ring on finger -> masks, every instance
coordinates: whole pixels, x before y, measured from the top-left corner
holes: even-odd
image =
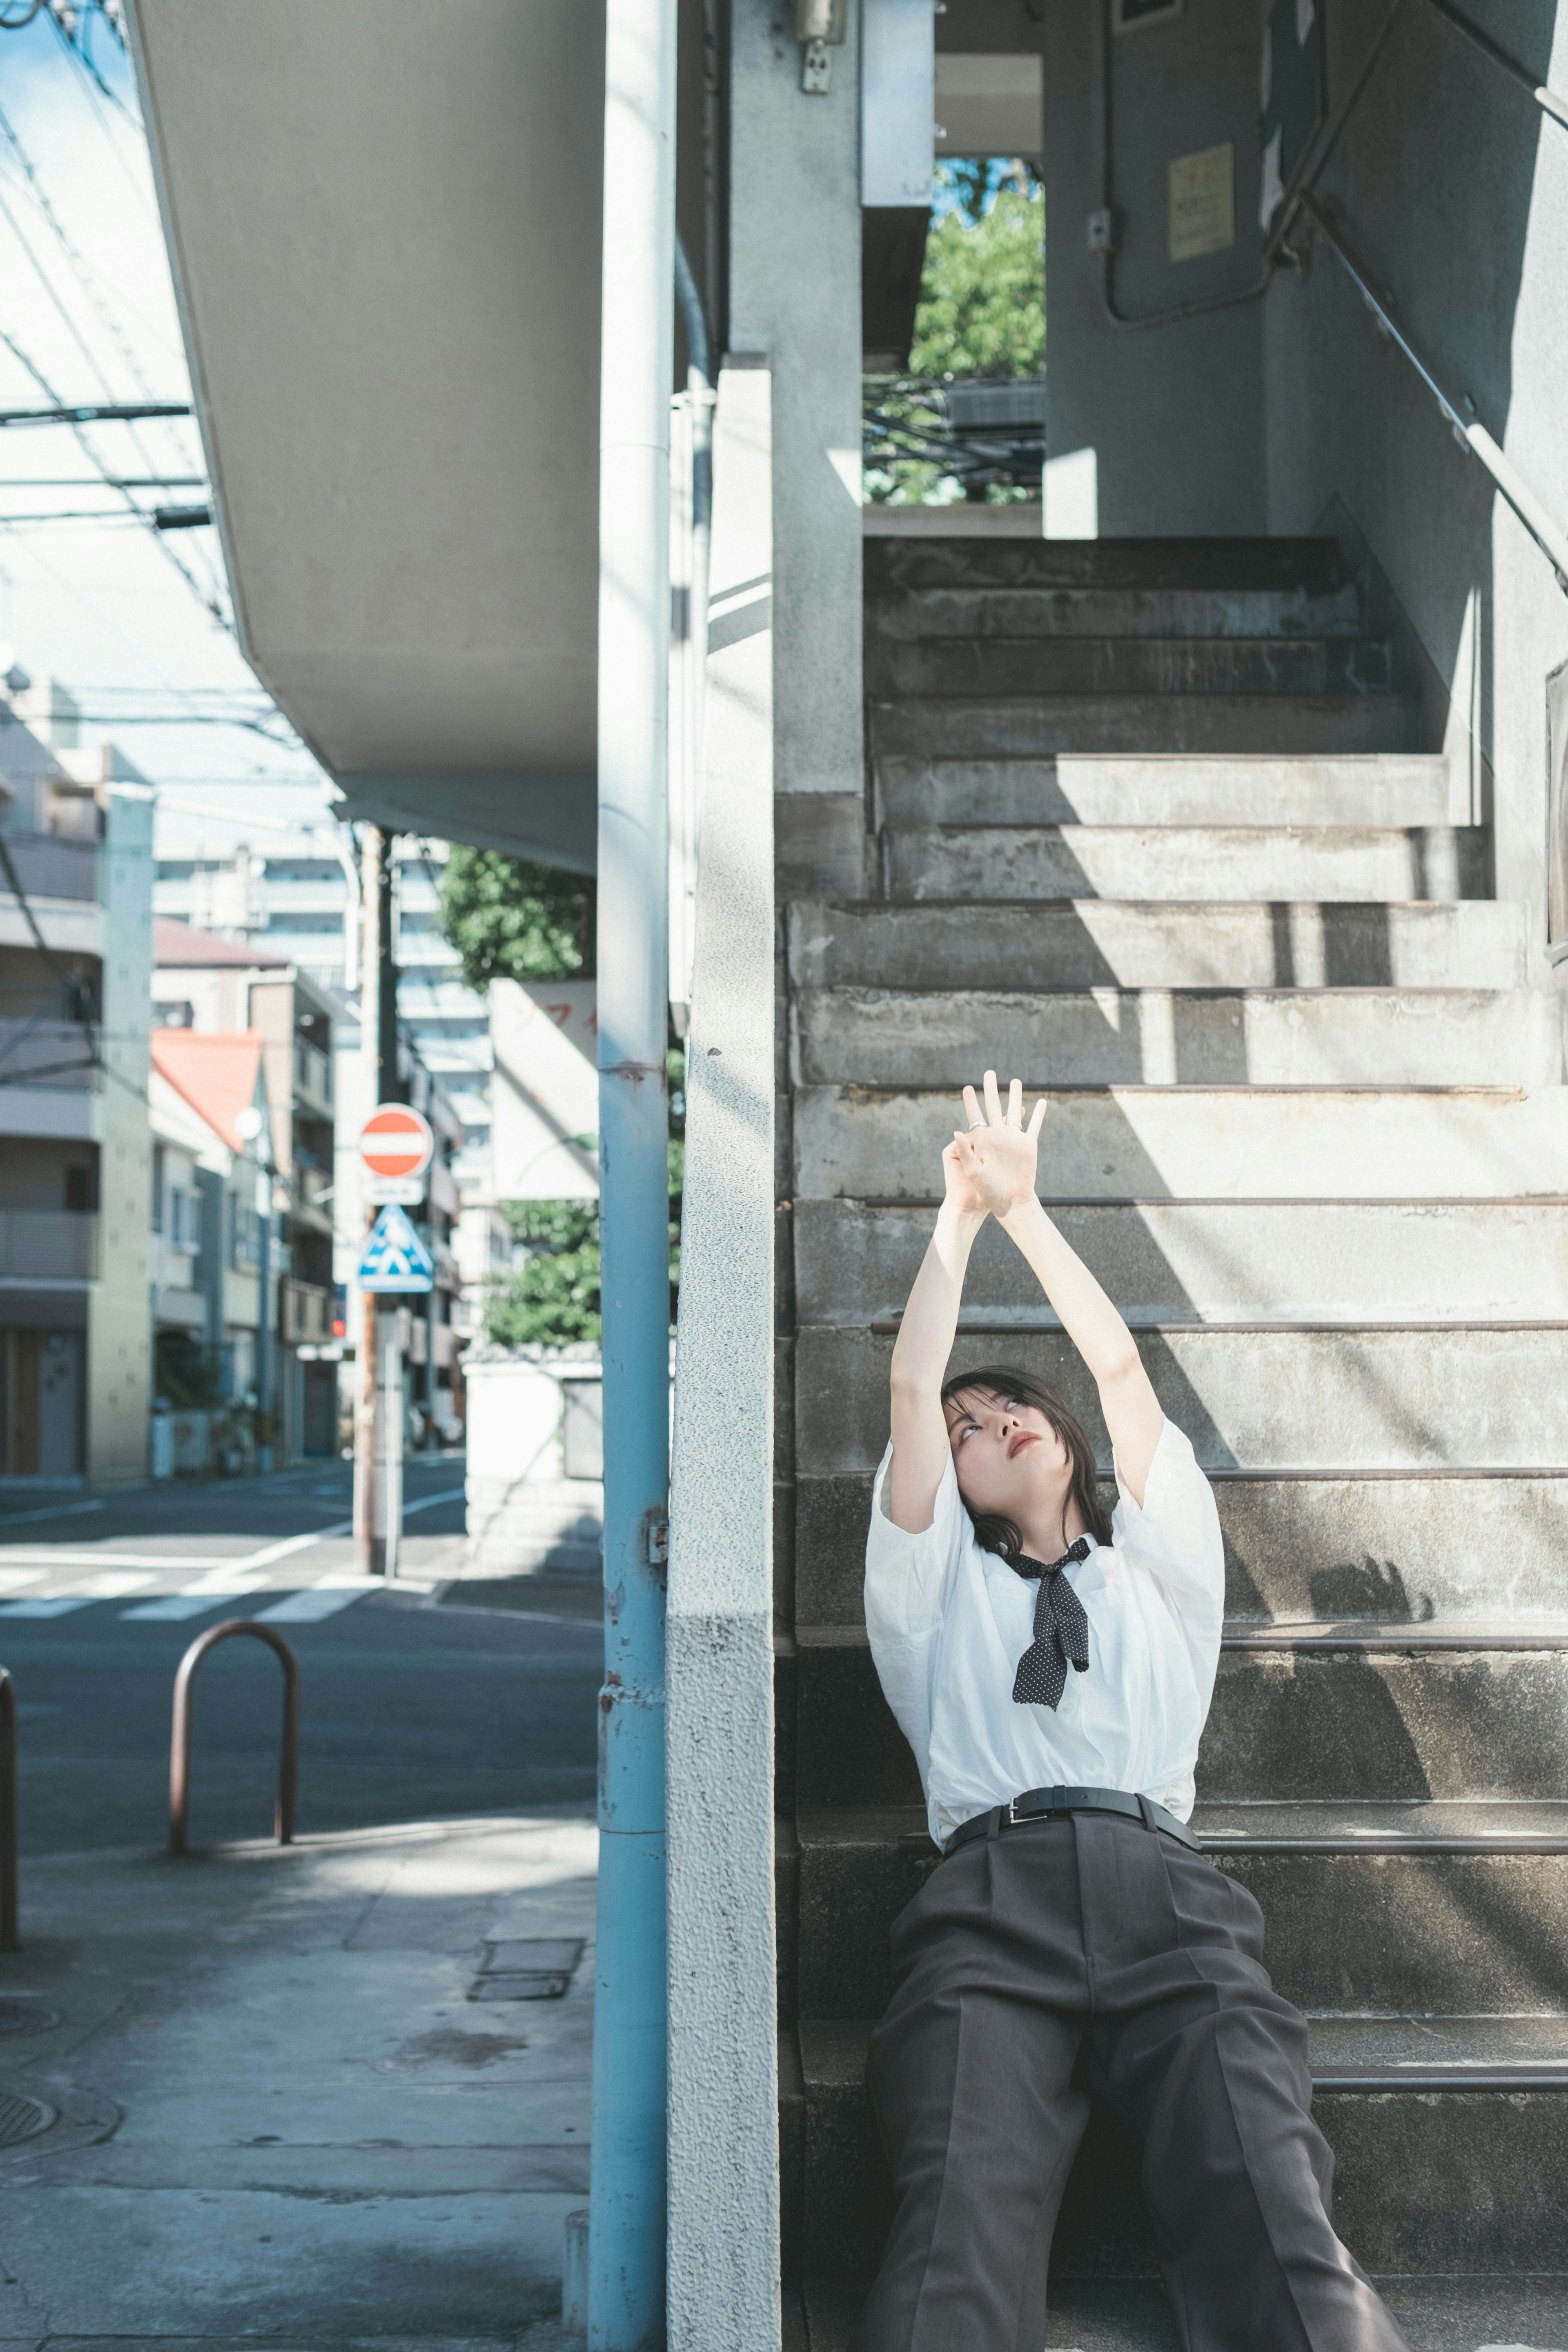
[[[983,1118],[971,1121],[968,1132],[973,1132],[986,1126],[988,1122]]]

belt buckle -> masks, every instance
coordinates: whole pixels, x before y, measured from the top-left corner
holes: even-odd
[[[1016,1794],[1013,1799],[1009,1799],[1006,1810],[1006,1826],[1016,1826],[1019,1822],[1019,1818],[1016,1811],[1017,1798]]]

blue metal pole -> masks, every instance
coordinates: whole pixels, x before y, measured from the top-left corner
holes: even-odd
[[[598,988],[602,1293],[604,1318],[605,1675],[598,1704],[600,1851],[588,2263],[589,2352],[654,2352],[665,2340],[666,2134],[666,1999],[664,1708],[665,1536],[668,1483],[668,942],[667,716],[669,615],[668,549],[674,178],[675,0],[607,0],[605,128],[598,671]]]

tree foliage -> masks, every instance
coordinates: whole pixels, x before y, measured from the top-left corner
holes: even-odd
[[[928,238],[908,375],[866,379],[864,493],[871,502],[943,503],[965,496],[963,467],[945,461],[948,432],[944,385],[956,379],[1035,377],[1045,366],[1044,194],[1030,167],[1017,161],[946,159],[937,166],[935,215]],[[984,489],[987,501],[1005,503],[1026,495],[1026,487],[1004,472]]]
[[[481,994],[493,978],[530,981],[591,975],[594,969],[594,883],[586,877],[499,853],[456,845],[450,850],[439,887],[440,924],[445,936],[462,960],[462,981]]]
[[[952,199],[933,224],[929,236],[910,358],[910,373],[924,377],[962,376],[1017,377],[1040,375],[1045,365],[1044,193],[1037,182],[988,188],[974,166],[942,164],[938,171],[939,186]]]
[[[491,1293],[485,1312],[485,1337],[499,1344],[559,1346],[579,1341],[598,1342],[601,1337],[599,1210],[595,1200],[553,1200],[508,1202],[504,1210],[515,1240],[524,1251],[521,1265]],[[684,1150],[683,1058],[678,1048],[668,1055],[671,1129],[668,1147],[670,1324],[674,1327],[679,1285],[679,1224]]]

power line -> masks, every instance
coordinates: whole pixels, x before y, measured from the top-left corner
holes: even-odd
[[[73,488],[96,489],[107,484],[118,489],[152,488],[205,488],[208,478],[204,475],[153,475],[143,477],[110,477],[106,475],[100,478],[75,477],[41,477],[34,476],[0,478],[0,489],[39,488]]]
[[[73,426],[96,422],[130,422],[156,418],[187,418],[193,414],[189,404],[159,403],[85,404],[72,407],[61,404],[57,401],[50,408],[0,410],[0,428],[32,425],[64,424]],[[47,382],[21,352],[9,336],[4,337],[14,354],[52,399],[56,398]]]
[[[174,552],[163,537],[155,540],[166,558],[222,629],[232,636],[234,630],[214,598],[204,594],[199,582]],[[0,341],[59,412],[65,406],[54,386],[9,332],[0,327]],[[108,473],[81,430],[81,420],[71,418],[68,425],[87,458],[103,480],[109,480]],[[152,521],[126,493],[129,510],[148,522]]]

